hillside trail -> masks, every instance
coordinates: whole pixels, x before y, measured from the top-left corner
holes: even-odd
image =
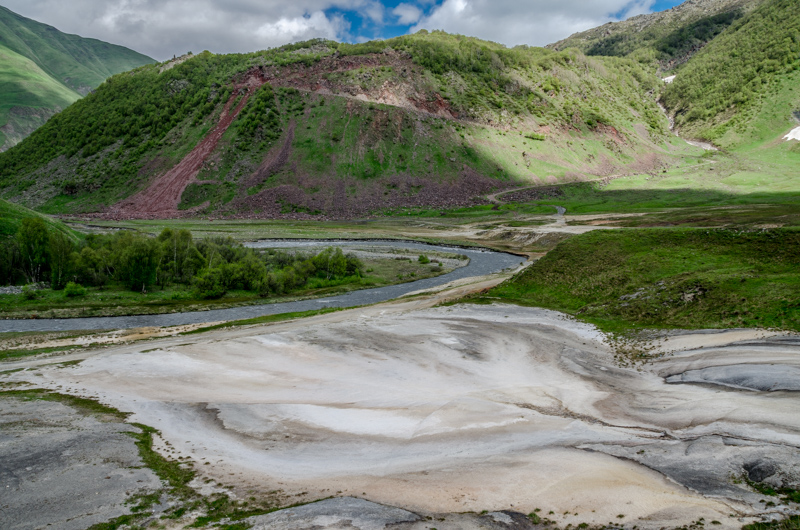
[[[512,193],[533,189],[555,187],[551,184],[545,185],[537,185],[529,186],[518,188],[502,190],[485,196],[486,199],[493,204],[502,205],[506,203],[499,198],[500,196]],[[595,178],[581,181],[583,183],[588,183],[603,182],[607,183],[615,179],[631,175],[621,173],[612,175]]]
[[[183,193],[187,186],[195,180],[207,158],[217,147],[222,137],[247,103],[251,96],[265,81],[255,76],[250,76],[244,83],[238,84],[224,108],[217,124],[198,144],[195,148],[170,170],[150,183],[146,189],[112,207],[107,216],[114,218],[137,218],[141,219],[158,218],[169,218],[179,216],[178,207]],[[243,94],[235,108],[231,108],[238,97]]]

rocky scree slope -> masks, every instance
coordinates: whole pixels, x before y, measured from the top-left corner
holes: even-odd
[[[233,217],[306,218],[354,217],[408,206],[449,207],[473,204],[482,194],[523,184],[554,183],[656,169],[666,162],[667,123],[654,102],[659,80],[638,63],[624,58],[590,58],[575,50],[561,52],[527,47],[508,48],[476,39],[439,32],[421,32],[411,36],[356,45],[317,40],[252,54],[216,55],[207,52],[180,62],[147,66],[111,78],[96,91],[59,114],[20,145],[0,156],[0,196],[53,213],[95,213],[116,218],[212,214]]]
[[[44,123],[51,116],[87,94],[112,75],[156,61],[130,49],[100,41],[63,33],[53,27],[25,18],[0,5],[0,151],[6,150],[20,141]]]

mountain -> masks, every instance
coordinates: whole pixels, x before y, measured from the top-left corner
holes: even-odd
[[[591,56],[632,56],[641,61],[657,61],[661,70],[667,72],[685,63],[698,51],[732,24],[757,7],[764,0],[689,0],[679,5],[661,12],[636,16],[620,22],[609,23],[571,36],[547,47],[558,50],[574,47]]]
[[[651,95],[661,84],[655,73],[627,58],[590,58],[574,49],[561,52],[539,48],[507,47],[468,37],[423,31],[414,35],[355,45],[318,40],[251,54],[223,55],[204,53],[114,76],[92,93],[60,113],[16,147],[0,156],[0,195],[55,214],[97,212],[110,217],[165,217],[206,214],[249,217],[354,217],[407,206],[448,207],[473,204],[476,196],[522,184],[556,183],[653,170],[663,165],[669,125]]]
[[[797,120],[800,98],[793,90],[800,79],[800,15],[795,0],[690,0],[667,11],[635,17],[576,34],[549,47],[555,50],[576,48],[591,56],[622,56],[652,65],[671,82],[663,87],[659,95],[661,102],[673,119],[677,130],[685,137],[709,141],[728,149],[748,144],[773,140],[776,135],[783,135]]]
[[[155,61],[148,57],[123,47],[96,40],[63,33],[52,27],[20,16],[0,5],[0,96],[0,151],[5,150],[19,142],[44,123],[51,116],[87,94],[98,86],[108,77]]]
[[[730,148],[749,143],[767,141],[797,125],[795,117],[800,106],[800,93],[796,90],[800,80],[800,11],[795,0],[765,0],[745,16],[738,20],[694,56],[663,91],[662,101],[674,117],[676,126],[685,134],[715,142],[724,147]]]

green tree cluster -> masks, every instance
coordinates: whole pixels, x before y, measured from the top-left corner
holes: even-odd
[[[195,241],[189,231],[165,229],[155,238],[124,230],[111,235],[89,235],[81,242],[75,243],[58,230],[49,231],[41,217],[23,219],[14,239],[0,253],[0,280],[5,283],[50,281],[53,289],[60,290],[71,284],[69,296],[76,296],[82,286],[97,287],[119,285],[131,290],[145,293],[154,286],[166,287],[176,285],[191,289],[195,297],[204,299],[219,298],[232,289],[256,292],[263,296],[287,293],[315,282],[315,286],[324,286],[362,276],[364,264],[353,254],[344,254],[340,248],[328,248],[315,255],[270,250],[262,251],[247,248],[230,238],[216,237]]]

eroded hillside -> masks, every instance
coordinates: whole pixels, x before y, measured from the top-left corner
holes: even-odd
[[[18,147],[0,157],[0,183],[4,197],[54,213],[98,213],[113,217],[165,217],[188,213],[254,217],[352,217],[405,206],[449,207],[473,203],[487,193],[524,184],[555,183],[654,170],[667,162],[667,123],[654,102],[659,80],[637,62],[622,58],[589,58],[574,50],[562,52],[526,47],[508,48],[479,40],[435,32],[358,45],[313,41],[253,54],[220,56],[205,53],[174,64],[154,65],[113,77],[94,93],[58,115]]]

